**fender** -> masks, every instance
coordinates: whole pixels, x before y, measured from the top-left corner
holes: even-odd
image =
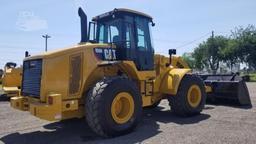
[[[138,71],[138,69],[137,69],[135,64],[133,63],[135,62],[129,61],[123,61],[123,62],[119,64],[120,68],[127,74],[132,78],[135,79],[142,81],[147,79],[151,79],[156,77],[156,72],[154,71]]]
[[[176,95],[181,81],[182,79],[185,75],[186,74],[191,72],[191,69],[181,69],[173,68],[175,69],[171,69],[168,71],[166,73],[162,80],[160,87],[160,92],[164,93],[165,94],[172,95]]]

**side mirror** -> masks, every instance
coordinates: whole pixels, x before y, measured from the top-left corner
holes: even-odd
[[[169,64],[166,64],[167,68],[168,67],[172,64],[172,55],[176,55],[176,49],[169,49]]]
[[[169,49],[169,55],[171,56],[172,55],[176,55],[176,49]]]

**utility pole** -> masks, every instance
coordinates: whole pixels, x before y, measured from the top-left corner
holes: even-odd
[[[44,38],[45,38],[45,50],[47,53],[47,44],[48,38],[50,38],[52,37],[47,34],[41,36]]]
[[[211,59],[212,59],[212,66],[211,67],[213,68],[211,68],[213,72],[213,74],[216,74],[217,72],[217,70],[214,63],[215,63],[215,58],[213,57],[216,57],[217,53],[217,52],[214,45],[214,31],[212,31],[211,42],[211,47],[210,45],[211,52],[213,55]]]

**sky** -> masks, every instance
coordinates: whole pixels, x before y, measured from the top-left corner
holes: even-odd
[[[80,40],[80,20],[77,13],[78,8],[82,7],[88,16],[89,20],[94,16],[98,15],[116,8],[127,8],[132,9],[146,13],[152,16],[156,26],[152,28],[153,40],[156,53],[168,55],[168,49],[176,48],[179,56],[186,52],[191,52],[203,41],[210,37],[212,30],[217,35],[229,36],[231,31],[236,27],[241,26],[245,27],[249,24],[256,24],[256,0],[166,0],[80,0],[13,0],[5,1],[1,0],[0,5],[0,68],[3,68],[4,64],[10,61],[15,62],[20,66],[24,57],[24,52],[28,51],[33,55],[43,52],[45,47],[45,41],[41,36],[48,33],[51,37],[48,41],[48,49],[49,51],[63,48],[77,44]]]

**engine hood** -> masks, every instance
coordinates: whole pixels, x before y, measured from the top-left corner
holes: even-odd
[[[84,43],[80,43],[80,44],[69,47],[64,48],[57,50],[48,52],[44,52],[41,54],[30,56],[25,58],[24,61],[35,59],[51,58],[63,55],[69,53],[76,52],[74,51],[79,51],[86,48],[104,47],[108,47],[111,45],[105,44],[100,44]]]

